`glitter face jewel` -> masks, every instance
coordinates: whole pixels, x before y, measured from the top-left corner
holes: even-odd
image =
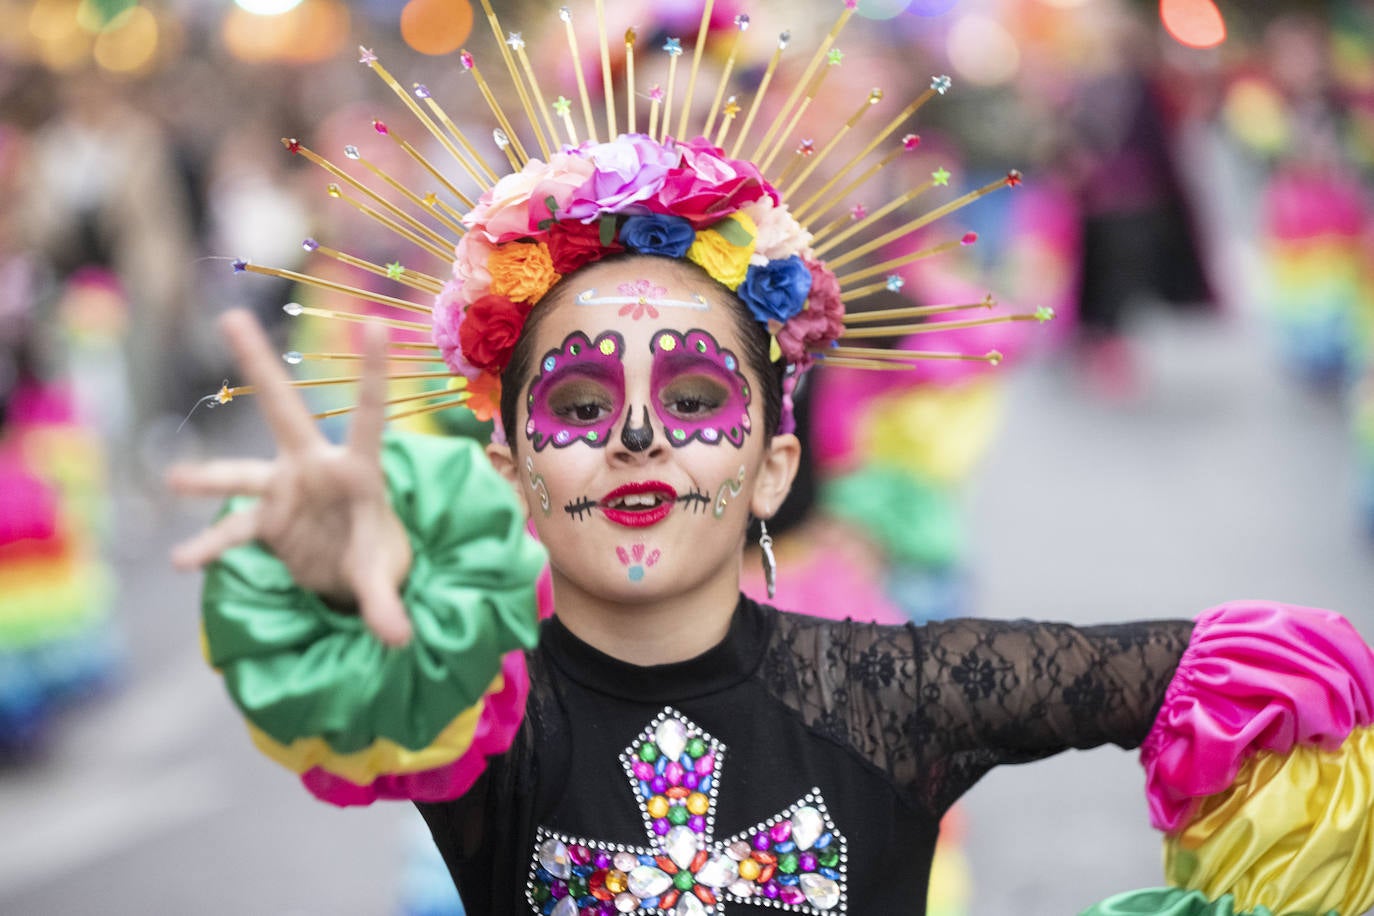
[[[626,418],[620,434],[620,439],[625,448],[636,453],[647,451],[653,442],[654,434],[648,408],[644,405],[642,424],[637,427],[632,426],[633,410],[626,411]]]
[[[724,440],[740,448],[752,428],[748,413],[751,400],[751,387],[736,356],[720,347],[714,337],[704,330],[694,329],[683,334],[666,328],[652,337],[653,364],[651,372],[651,395],[654,407],[672,445],[678,448],[696,440],[713,446]]]
[[[709,916],[736,912],[736,904],[782,909],[801,914],[847,913],[847,842],[834,823],[817,787],[786,809],[725,840],[715,840],[717,800],[727,747],[670,706],[664,709],[619,757],[644,821],[648,845],[586,839],[538,828],[527,887],[527,900],[535,914],[574,914],[583,912],[670,913]]]
[[[579,330],[569,335],[559,348],[548,351],[540,360],[539,373],[530,384],[527,396],[528,421],[525,432],[536,453],[551,444],[557,449],[582,441],[593,447],[604,447],[619,418],[624,405],[625,389],[623,360],[624,342],[620,334],[609,330],[592,342]]]
[[[710,306],[702,294],[696,292],[689,300],[669,298],[667,289],[648,280],[642,279],[631,282],[619,284],[617,288],[618,296],[598,296],[595,287],[582,291],[575,300],[578,305],[622,305],[618,314],[636,320],[646,315],[652,318],[659,317],[656,308],[687,308],[697,310],[707,310]]]
[[[532,456],[527,456],[525,465],[531,491],[535,493],[539,500],[539,504],[545,516],[549,516],[551,511],[550,499],[546,483],[543,476],[535,472]]]
[[[742,490],[746,474],[746,468],[741,464],[735,478],[724,481],[718,489],[712,508],[714,517],[718,519],[723,517],[731,499],[738,497]]]
[[[626,567],[628,579],[632,582],[642,581],[647,570],[655,565],[661,557],[661,553],[658,549],[646,550],[646,546],[640,542],[631,546],[629,550],[620,546],[616,546],[617,557],[622,565]]]

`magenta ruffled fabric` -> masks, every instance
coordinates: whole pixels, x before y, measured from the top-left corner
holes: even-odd
[[[316,767],[301,775],[302,784],[319,799],[340,806],[370,805],[380,799],[396,799],[431,802],[455,799],[467,792],[485,770],[488,759],[508,750],[522,722],[529,685],[523,651],[512,651],[504,657],[501,670],[504,684],[501,690],[486,697],[471,745],[463,755],[447,765],[418,773],[384,775],[367,785],[360,785]]]
[[[1374,722],[1374,653],[1348,621],[1334,612],[1269,602],[1238,602],[1220,606],[1201,614],[1155,723],[1141,748],[1151,820],[1156,828],[1169,833],[1187,824],[1198,799],[1225,790],[1232,784],[1243,762],[1257,750],[1286,754],[1298,743],[1335,750],[1355,728]]]

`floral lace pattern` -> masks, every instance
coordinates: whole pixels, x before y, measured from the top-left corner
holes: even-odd
[[[888,627],[783,614],[757,675],[771,694],[795,711],[813,732],[850,749],[884,773],[916,805],[938,816],[994,765],[1036,760],[1073,747],[1084,748],[1110,742],[1129,749],[1138,746],[1149,730],[1192,630],[1189,621],[1142,622],[1082,628],[1062,624],[970,619],[939,622],[923,626]]]

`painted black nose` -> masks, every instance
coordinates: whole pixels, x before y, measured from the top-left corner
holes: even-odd
[[[643,406],[643,424],[638,427],[631,427],[632,411],[627,411],[626,418],[620,436],[622,444],[629,450],[633,452],[644,452],[652,445],[654,435],[647,406]]]

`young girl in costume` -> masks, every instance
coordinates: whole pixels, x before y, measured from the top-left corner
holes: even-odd
[[[1374,902],[1368,797],[1356,775],[1368,767],[1374,654],[1338,615],[1259,602],[1215,608],[1197,619],[1083,628],[1051,623],[962,620],[893,627],[789,614],[740,596],[739,561],[750,517],[766,520],[780,507],[798,465],[799,443],[787,430],[796,380],[815,359],[889,371],[926,353],[868,347],[866,338],[911,334],[911,319],[954,309],[846,314],[845,304],[898,265],[851,268],[864,246],[838,251],[823,208],[808,214],[805,161],[728,155],[730,120],[688,143],[690,112],[654,96],[649,134],[616,130],[608,77],[606,140],[574,134],[568,108],[558,104],[564,136],[530,116],[543,158],[527,154],[504,127],[499,136],[515,171],[489,182],[463,218],[448,279],[387,265],[397,284],[433,294],[433,305],[395,297],[387,303],[432,313],[434,347],[393,346],[371,332],[361,360],[359,401],[345,445],[328,444],[252,320],[229,314],[222,330],[251,386],[222,389],[217,400],[257,394],[280,447],[273,461],[225,459],[173,472],[179,492],[234,497],[222,518],[177,551],[179,564],[208,566],[203,610],[206,647],[262,751],[295,771],[313,794],[342,806],[403,797],[418,803],[471,914],[745,913],[767,908],[803,913],[921,914],[940,816],[991,767],[1109,742],[1143,749],[1153,817],[1168,835],[1170,888],[1129,894],[1101,905],[1098,914],[1360,913]],[[491,444],[382,434],[386,418],[461,402],[498,415],[503,433]],[[445,362],[454,393],[388,405],[384,365],[402,357]],[[523,44],[515,34],[502,46],[526,100],[538,92],[520,81]],[[405,95],[371,52],[361,59]],[[1325,800],[1303,806],[1285,800],[1298,790]],[[854,13],[847,2],[828,42]],[[814,86],[814,65],[792,85]]]

